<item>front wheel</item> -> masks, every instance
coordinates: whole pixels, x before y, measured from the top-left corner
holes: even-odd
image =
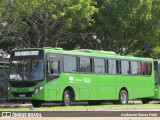
[[[32,101],[32,106],[36,108],[41,106],[42,102],[43,101],[39,101],[35,100],[36,101]]]
[[[63,99],[61,103],[62,106],[69,106],[71,103],[71,94],[69,90],[65,90],[63,94]]]
[[[119,104],[128,104],[128,92],[127,94],[126,90],[121,90],[119,94]]]

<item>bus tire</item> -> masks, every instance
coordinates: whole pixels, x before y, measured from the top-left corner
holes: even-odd
[[[141,99],[141,100],[143,104],[147,104],[151,101],[148,99]]]
[[[119,94],[119,101],[118,99],[119,104],[128,104],[128,94],[126,90],[121,90]]]
[[[63,94],[63,98],[61,104],[63,106],[70,106],[71,102],[71,95],[70,91],[66,89]]]
[[[25,101],[22,101],[22,104],[25,104]]]
[[[32,106],[36,108],[41,106],[42,102],[37,100],[33,100],[35,101],[32,101]]]

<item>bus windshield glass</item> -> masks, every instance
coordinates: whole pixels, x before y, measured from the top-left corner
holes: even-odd
[[[41,59],[18,59],[14,60],[11,60],[10,63],[10,80],[19,81],[33,81],[42,80],[44,77],[44,61]]]

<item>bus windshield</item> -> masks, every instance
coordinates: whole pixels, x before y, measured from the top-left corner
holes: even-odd
[[[17,59],[15,60],[11,60],[10,63],[10,80],[19,81],[33,81],[42,80],[44,77],[44,61],[41,59],[21,59],[17,60]]]

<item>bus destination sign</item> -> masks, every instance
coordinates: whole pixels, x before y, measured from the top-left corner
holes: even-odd
[[[16,51],[14,55],[17,56],[35,56],[39,55],[39,51]]]

